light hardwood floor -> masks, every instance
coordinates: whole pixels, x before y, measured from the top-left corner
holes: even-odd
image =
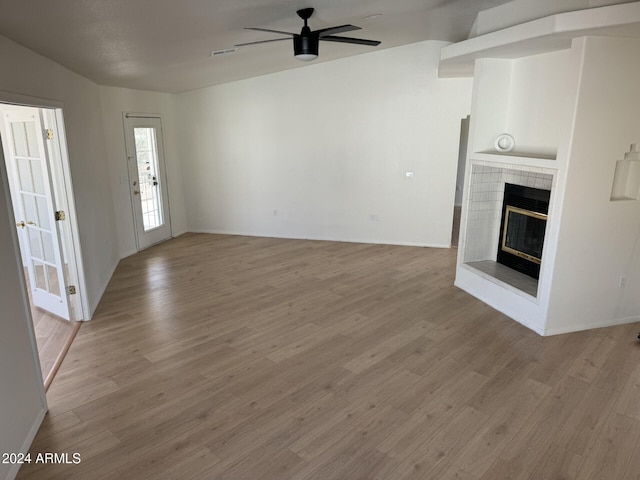
[[[43,379],[46,388],[51,382],[55,375],[58,368],[64,357],[61,357],[74,333],[74,329],[80,326],[75,322],[70,322],[56,316],[38,308],[32,303],[31,293],[27,280],[27,293],[28,291],[34,330]],[[25,277],[29,276],[25,268]]]
[[[53,368],[55,361],[63,348],[72,331],[72,323],[56,317],[35,307],[31,308],[37,345],[38,345],[39,357],[44,381]]]
[[[20,479],[297,479],[443,480],[638,479],[640,470],[640,347],[635,340],[638,324],[542,338],[452,286],[456,250],[188,234],[121,261],[93,320],[82,326],[49,392],[49,412],[30,452],[80,453],[82,462],[76,465],[24,465]]]

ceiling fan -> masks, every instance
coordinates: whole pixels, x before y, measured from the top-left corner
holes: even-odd
[[[245,29],[281,34],[293,38],[294,54],[297,59],[305,61],[315,60],[318,56],[319,40],[373,46],[380,45],[380,41],[369,40],[333,35],[337,34],[362,29],[353,25],[343,25],[312,31],[309,27],[307,22],[314,12],[314,8],[305,8],[297,11],[298,16],[305,21],[300,34],[262,28],[246,27]],[[290,38],[278,38],[274,39],[237,44],[236,47],[286,40]]]

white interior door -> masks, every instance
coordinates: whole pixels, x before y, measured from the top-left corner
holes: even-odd
[[[138,251],[171,238],[171,228],[168,195],[164,162],[164,149],[162,135],[161,119],[156,117],[148,117],[125,115],[125,129],[128,165],[133,207],[137,246]]]
[[[12,175],[17,188],[14,200],[17,204],[14,209],[17,215],[16,222],[21,238],[23,261],[27,268],[33,303],[38,307],[48,311],[65,319],[70,320],[69,302],[65,282],[65,276],[60,234],[55,217],[53,193],[41,116],[37,110],[3,112],[5,144],[8,148],[7,156],[11,166]]]

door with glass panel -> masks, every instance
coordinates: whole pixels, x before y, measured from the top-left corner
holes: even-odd
[[[14,196],[16,219],[16,223],[21,239],[23,262],[26,266],[33,304],[69,321],[70,317],[68,294],[65,283],[65,276],[60,234],[57,223],[49,164],[41,115],[36,109],[23,110],[3,113],[5,138],[12,175],[18,190]]]
[[[168,193],[164,161],[164,152],[161,119],[156,117],[135,116],[131,114],[124,115],[128,167],[136,236],[137,248],[141,250],[155,244],[171,238],[171,227],[169,211]]]

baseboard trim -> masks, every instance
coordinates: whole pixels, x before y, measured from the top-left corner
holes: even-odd
[[[603,328],[612,327],[634,323],[640,322],[640,316],[633,316],[629,317],[625,317],[620,319],[614,319],[604,322],[600,322],[596,324],[583,326],[577,329],[575,328],[554,328],[545,330],[544,336],[547,336],[578,332],[581,331],[591,330]]]
[[[451,244],[438,244],[422,242],[386,241],[387,240],[366,239],[327,237],[304,236],[280,234],[262,234],[253,232],[210,229],[190,229],[188,233],[194,233],[243,236],[256,237],[289,239],[298,240],[325,241],[351,243],[358,243],[403,246],[433,248],[451,248]]]

